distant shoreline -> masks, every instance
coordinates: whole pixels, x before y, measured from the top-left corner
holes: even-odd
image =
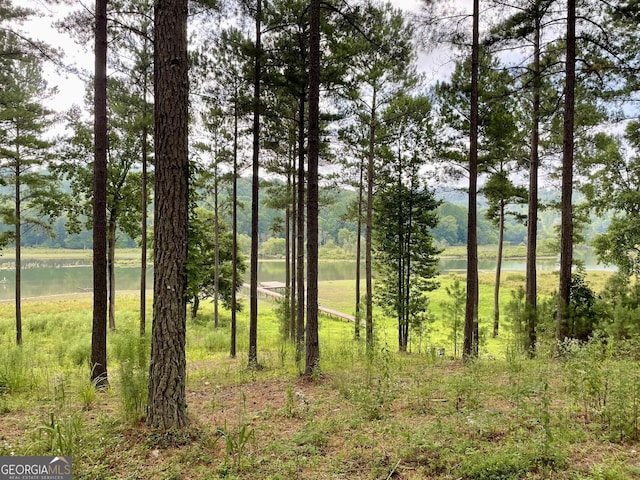
[[[92,249],[75,249],[28,247],[22,247],[22,261],[24,265],[30,262],[59,260],[68,261],[79,261],[83,262],[69,265],[61,263],[60,267],[75,266],[92,266]],[[139,265],[140,257],[140,248],[117,248],[116,253],[116,265],[121,266],[129,264],[134,265]],[[526,260],[526,245],[505,245],[502,259],[519,260]],[[445,248],[439,258],[449,260],[466,259],[466,246],[452,246]],[[9,268],[5,265],[15,260],[15,248],[6,248],[0,252],[0,270],[14,270],[13,264]],[[479,245],[478,250],[478,259],[483,260],[497,259],[497,245]],[[355,258],[329,258],[321,257],[320,260],[324,262],[340,262],[351,261],[355,262]],[[546,260],[557,258],[557,254],[546,252],[540,252],[536,258]],[[269,257],[259,257],[263,261],[281,261],[285,258]],[[576,253],[590,251],[591,247],[576,247]],[[152,251],[148,250],[148,265],[152,265]]]

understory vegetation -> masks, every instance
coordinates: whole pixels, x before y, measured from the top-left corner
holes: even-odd
[[[522,275],[511,272],[505,276],[505,313],[499,337],[482,336],[480,360],[466,365],[454,356],[450,294],[460,287],[460,277],[441,277],[441,288],[431,293],[432,320],[419,338],[414,331],[409,353],[398,354],[396,325],[376,316],[377,348],[367,353],[364,341],[354,342],[352,323],[322,318],[320,328],[322,372],[311,381],[301,379],[293,344],[282,339],[276,305],[263,300],[260,307],[258,347],[260,370],[247,370],[248,322],[246,311],[239,316],[237,359],[228,358],[229,311],[223,310],[219,329],[213,329],[211,305],[204,302],[196,318],[189,320],[187,331],[187,396],[190,428],[161,433],[144,426],[150,339],[138,337],[136,296],[123,296],[118,305],[118,330],[109,334],[109,390],[97,390],[88,379],[91,327],[91,300],[87,295],[25,302],[25,343],[19,348],[13,343],[12,304],[0,304],[0,455],[73,455],[74,479],[192,478],[285,479],[524,479],[631,479],[640,477],[638,442],[640,434],[640,341],[619,338],[600,329],[587,342],[573,341],[564,345],[562,358],[554,356],[554,343],[541,340],[536,359],[527,359],[519,347],[514,305]],[[321,282],[321,297],[334,307],[348,312],[350,282]],[[611,273],[589,273],[587,283],[601,295],[611,290]],[[484,287],[480,305],[481,329],[490,329],[491,290]],[[554,274],[542,274],[541,289],[553,289]]]

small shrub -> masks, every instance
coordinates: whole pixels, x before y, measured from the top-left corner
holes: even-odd
[[[139,421],[145,417],[146,413],[148,378],[148,369],[147,364],[148,354],[148,339],[132,333],[120,333],[115,344],[115,355],[120,361],[119,370],[119,394],[125,420],[134,423]]]
[[[279,326],[280,334],[283,340],[287,340],[291,334],[291,306],[289,297],[286,295],[282,298],[278,299],[277,298],[275,302],[276,304],[273,310],[279,322]]]
[[[282,409],[282,413],[285,417],[290,418],[294,418],[297,414],[297,409],[293,391],[293,387],[289,386],[286,391],[286,400],[284,405]]]

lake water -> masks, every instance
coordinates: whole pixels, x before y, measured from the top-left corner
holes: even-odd
[[[23,260],[22,281],[22,298],[78,293],[89,290],[92,285],[92,270],[86,259],[68,260],[31,261],[27,258]],[[345,261],[325,261],[320,264],[319,281],[353,279],[355,275],[355,262]],[[12,259],[0,258],[0,301],[9,301],[14,299],[15,272]],[[137,290],[139,286],[140,268],[132,266],[116,267],[116,285],[118,290]],[[285,261],[260,261],[258,275],[259,281],[285,281]],[[466,270],[466,259],[443,258],[440,262],[440,273]],[[508,259],[503,262],[503,271],[525,271],[525,263],[523,259]],[[538,271],[552,271],[558,269],[558,259],[540,259],[537,265]],[[599,265],[590,254],[582,257],[588,270],[612,270],[612,268]],[[479,260],[480,271],[493,271],[495,267],[495,260]],[[147,272],[147,288],[153,289],[153,269],[150,265]]]

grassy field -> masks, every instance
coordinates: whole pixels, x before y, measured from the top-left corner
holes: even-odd
[[[92,253],[91,249],[66,249],[30,247],[23,247],[22,250],[23,257],[35,260],[68,259],[87,259],[90,264]],[[116,251],[116,262],[140,261],[140,250],[136,248],[118,248]],[[504,248],[504,258],[526,258],[526,247],[522,245],[506,245]],[[440,256],[449,257],[462,258],[466,257],[466,246],[448,246]],[[479,258],[495,258],[497,250],[496,245],[481,245],[479,248]],[[6,258],[15,258],[15,249],[7,247],[2,250],[2,256]]]
[[[451,355],[449,327],[443,323],[441,305],[454,278],[447,275],[431,297],[436,319],[419,349],[414,338],[411,354],[398,354],[395,324],[376,313],[377,349],[367,354],[362,341],[353,341],[353,324],[321,318],[320,340],[322,374],[313,381],[301,380],[292,344],[282,340],[272,303],[260,303],[258,352],[261,370],[247,370],[247,311],[240,315],[237,359],[228,358],[229,314],[224,311],[219,330],[212,329],[211,306],[205,302],[198,317],[188,321],[187,357],[188,363],[187,396],[191,426],[185,431],[156,432],[144,427],[148,341],[137,337],[137,297],[121,294],[117,306],[117,331],[109,333],[109,390],[97,392],[87,379],[91,329],[91,296],[80,295],[47,301],[24,302],[24,346],[15,348],[12,304],[0,304],[0,455],[72,454],[75,479],[479,479],[640,479],[639,429],[640,413],[640,374],[637,345],[605,343],[597,339],[585,346],[570,345],[564,360],[552,359],[550,343],[542,343],[539,357],[531,361],[516,353],[506,317],[499,338],[484,337],[481,360],[467,366]],[[352,314],[353,285],[349,282],[323,282],[320,286],[321,304]],[[492,277],[481,276],[481,326],[489,326],[492,308]],[[522,285],[524,277],[520,273],[505,273],[502,302],[506,306],[512,289]],[[549,293],[555,288],[556,276],[540,275],[541,291]],[[599,289],[608,274],[590,274],[589,281]],[[435,355],[431,346],[445,347],[446,357]]]
[[[43,248],[31,248],[23,247],[21,251],[23,260],[28,259],[29,262],[46,261],[52,261],[54,260],[63,262],[67,261],[81,261],[87,265],[91,265],[92,261],[92,250],[88,249],[65,249]],[[123,265],[133,264],[140,265],[140,260],[141,250],[136,248],[118,248],[116,251],[116,264]],[[15,248],[5,247],[1,253],[2,259],[15,259]]]

